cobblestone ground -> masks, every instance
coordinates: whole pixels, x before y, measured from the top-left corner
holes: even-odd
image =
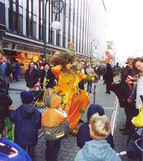
[[[121,128],[123,128],[123,124],[125,121],[125,116],[123,108],[120,108],[119,106],[118,111],[116,118],[116,122],[114,132],[113,138],[114,136],[115,151],[118,152],[125,150],[126,150],[130,147],[133,146],[133,140],[131,140],[127,148],[126,144],[128,136],[124,135],[121,134],[119,130]],[[95,103],[99,104],[104,107],[105,111],[105,113],[111,121],[112,114],[114,109],[115,96],[114,93],[109,94],[111,95],[105,94],[105,86],[102,81],[99,81],[99,83],[97,83],[96,92],[96,96]],[[76,140],[76,136],[73,136],[69,134],[69,135],[62,139],[61,147],[60,152],[58,159],[58,161],[74,161],[74,159],[77,153],[80,149],[77,146]],[[16,109],[20,104],[21,106],[20,93],[20,92],[26,89],[26,86],[24,80],[20,80],[19,82],[13,82],[11,83],[9,93],[11,97],[13,100],[13,104]],[[41,137],[38,141],[38,143],[36,147],[36,152],[35,161],[45,161],[45,142],[44,137]],[[138,161],[129,159],[125,156],[121,156],[121,160],[124,161]],[[90,103],[93,103],[94,98],[92,93],[89,95],[90,101]],[[85,123],[86,121],[86,114],[87,113],[83,114],[82,119]],[[38,108],[40,112],[42,112],[46,109]],[[42,132],[42,128],[39,132],[40,133]]]

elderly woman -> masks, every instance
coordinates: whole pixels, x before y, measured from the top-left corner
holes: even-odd
[[[63,100],[62,103],[62,109],[66,111],[68,113],[68,117],[69,125],[71,133],[76,135],[78,131],[77,126],[77,125],[82,113],[85,111],[89,103],[89,100],[87,92],[83,90],[78,87],[78,83],[83,79],[87,78],[93,81],[98,78],[96,76],[94,77],[88,76],[75,69],[71,64],[74,62],[75,54],[73,47],[73,43],[69,44],[69,49],[65,52],[62,53],[58,52],[56,52],[50,63],[56,66],[51,69],[51,70],[54,74],[58,80],[58,82],[55,89],[50,93],[53,94],[57,94],[61,96]]]

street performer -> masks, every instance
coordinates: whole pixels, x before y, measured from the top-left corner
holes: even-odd
[[[51,71],[52,71],[58,80],[58,82],[55,89],[50,93],[53,94],[57,94],[61,96],[63,100],[62,101],[62,109],[66,111],[68,113],[68,117],[70,132],[74,135],[76,135],[78,131],[78,129],[77,125],[81,117],[81,115],[86,109],[89,103],[89,100],[87,92],[83,90],[78,87],[78,83],[83,79],[88,79],[93,82],[94,82],[94,80],[98,81],[98,79],[97,75],[91,76],[86,76],[88,75],[82,73],[74,66],[72,66],[73,62],[74,62],[75,54],[73,43],[68,43],[69,48],[68,49],[66,52],[55,52],[55,53],[51,61],[51,65],[52,64],[56,67],[53,67]]]

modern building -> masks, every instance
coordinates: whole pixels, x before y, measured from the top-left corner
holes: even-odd
[[[76,50],[77,57],[89,57],[91,53],[91,43],[93,39],[96,39],[95,25],[99,24],[95,23],[95,15],[96,11],[95,8],[97,0],[63,0],[63,3],[53,2],[57,0],[47,0],[47,4],[45,6],[46,0],[0,0],[0,49],[4,50],[4,51],[9,58],[15,57],[20,63],[27,64],[32,60],[36,61],[38,58],[43,56],[44,40],[43,42],[44,28],[44,19],[45,21],[44,13],[46,9],[46,56],[48,60],[56,50],[65,51],[67,48],[67,42],[73,42]],[[59,30],[53,30],[51,23],[56,19],[60,21],[61,27]],[[55,10],[54,6],[63,5],[63,9],[59,14],[55,14],[54,10]],[[105,5],[102,0],[101,0],[102,6],[105,10]]]

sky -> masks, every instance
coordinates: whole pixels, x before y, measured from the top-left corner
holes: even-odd
[[[107,13],[107,40],[113,40],[115,45],[115,52],[116,56],[121,60],[119,61],[126,61],[124,60],[128,58],[126,57],[132,56],[136,57],[137,56],[143,56],[143,22],[142,18],[143,14],[143,8],[142,10],[143,4],[143,0],[108,0],[106,1]]]

